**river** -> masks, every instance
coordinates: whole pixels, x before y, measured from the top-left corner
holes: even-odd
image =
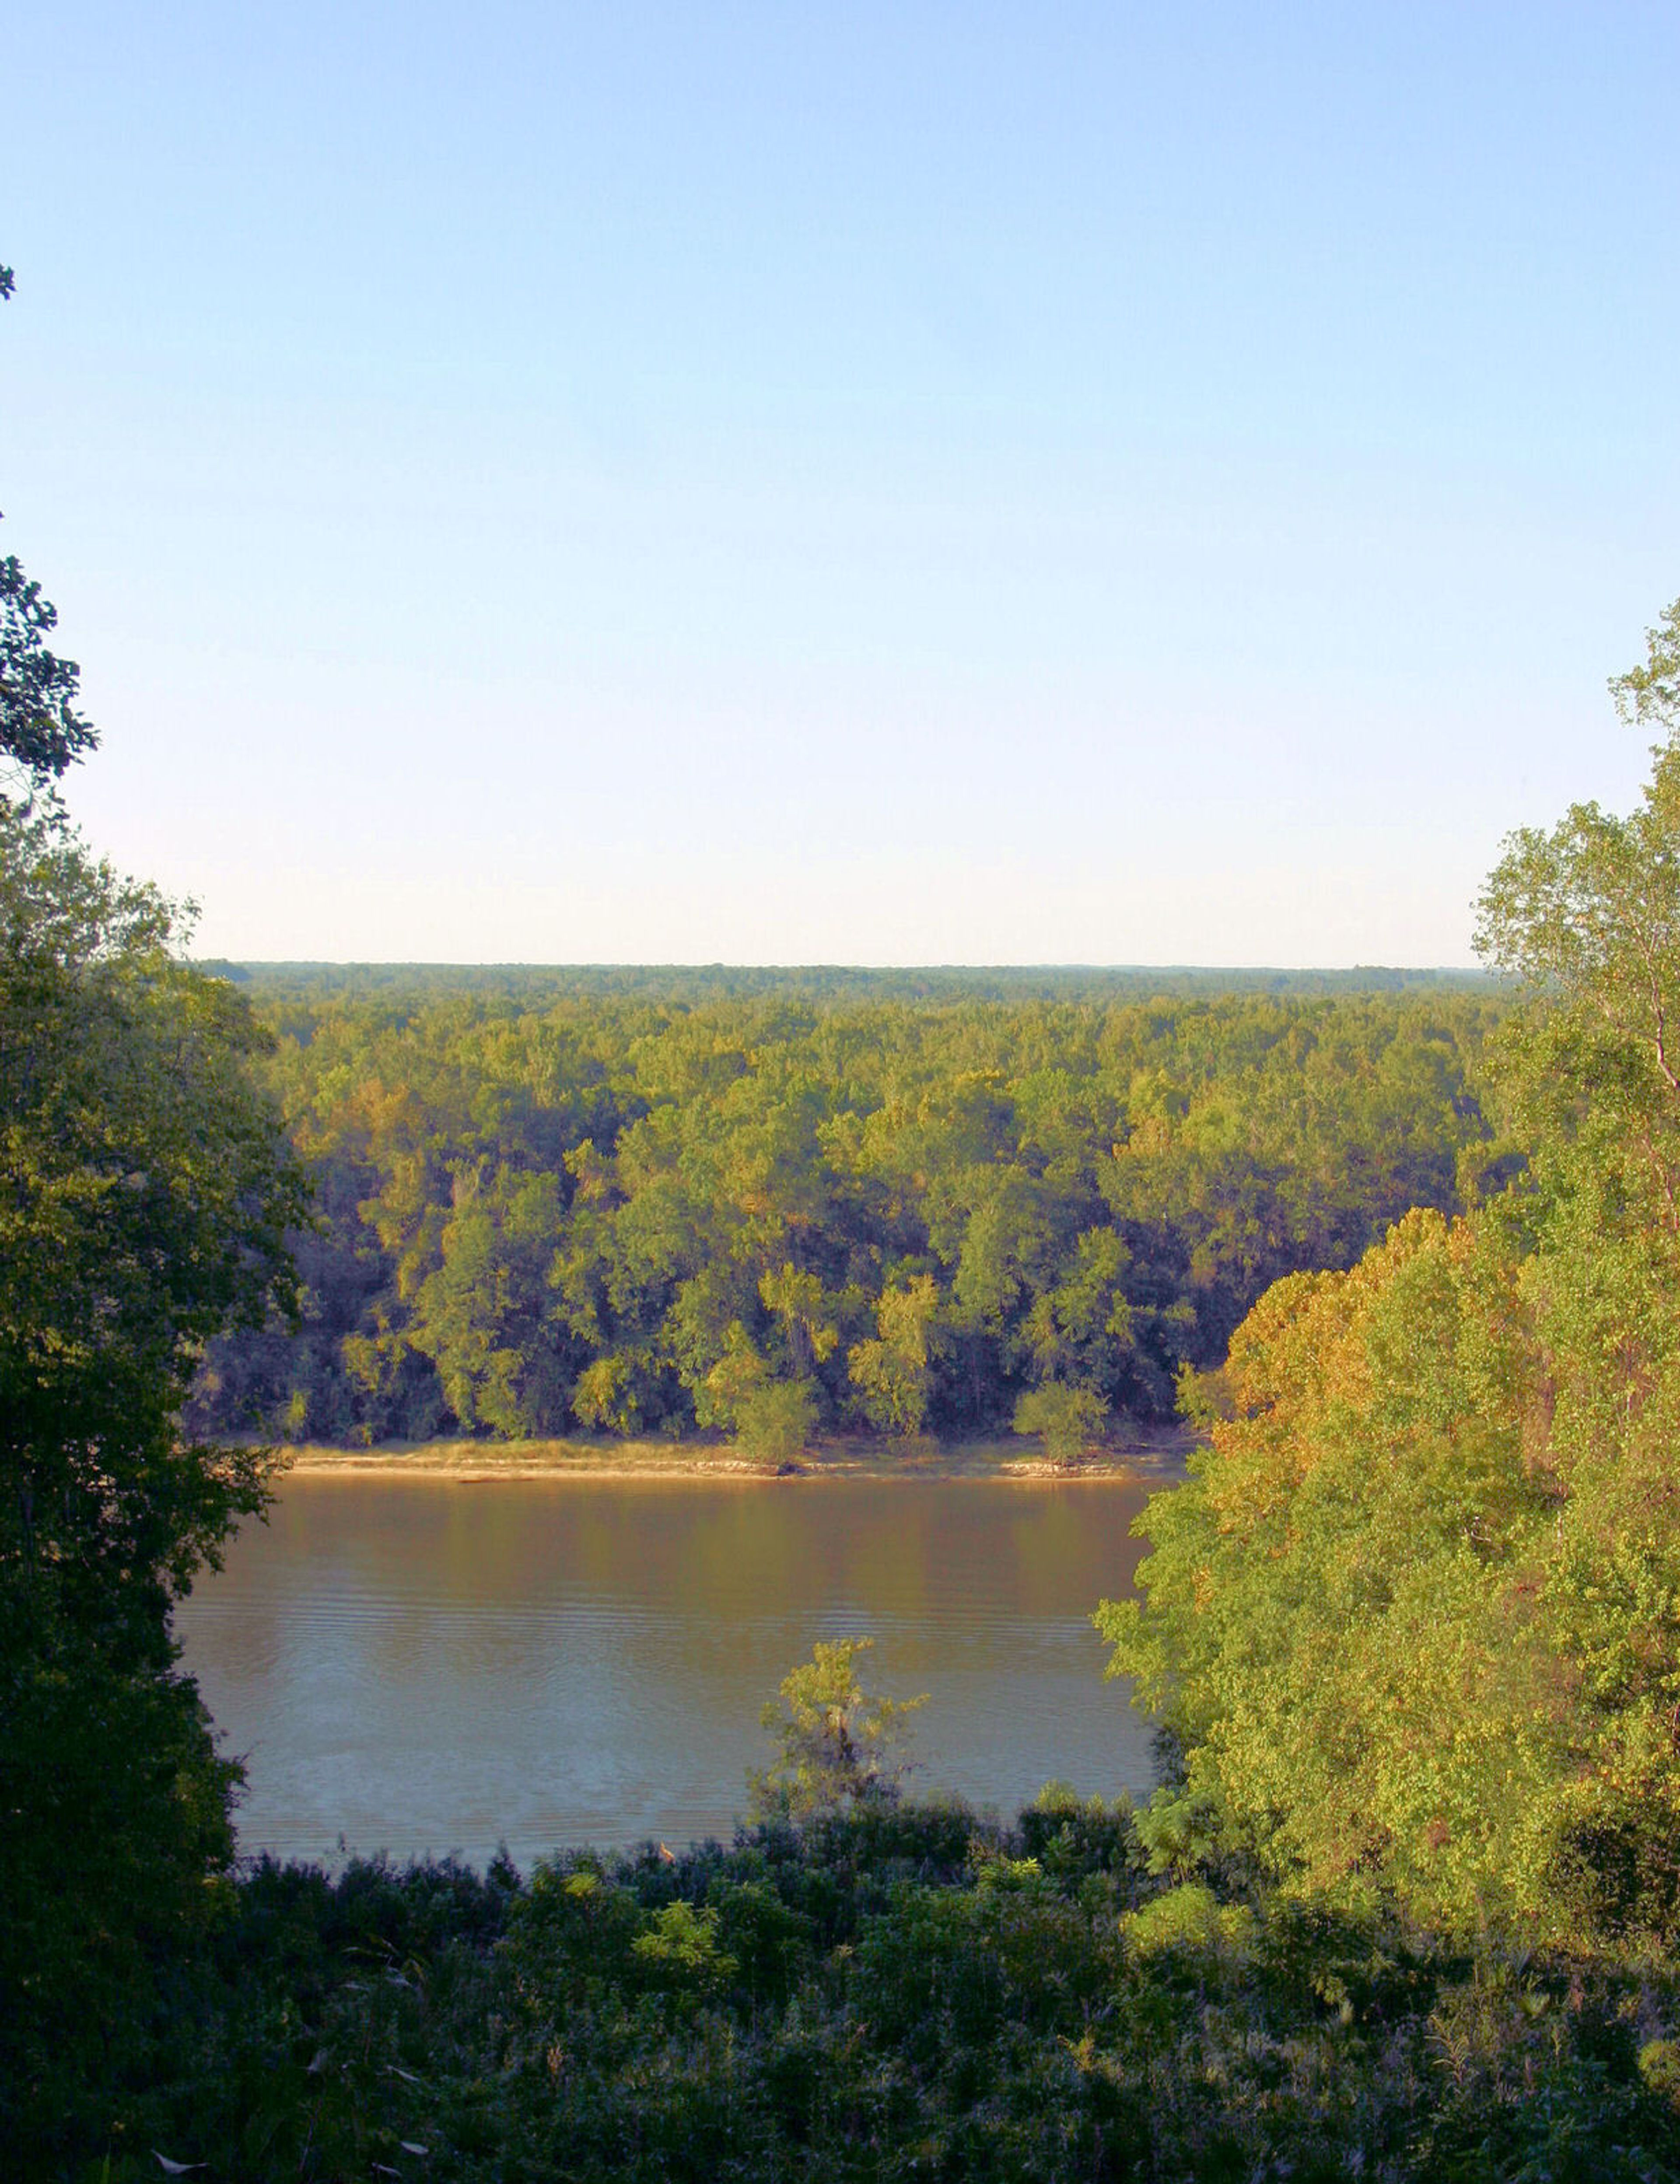
[[[1149,1731],[1102,1674],[1105,1650],[1088,1621],[1097,1600],[1126,1590],[1140,1551],[1128,1529],[1147,1490],[1115,1483],[503,1479],[492,1484],[299,1476],[286,1480],[267,1523],[249,1523],[177,1613],[177,1632],[228,1750],[245,1758],[249,1780],[238,1819],[242,1849],[334,1862],[350,1852],[458,1852],[480,1864],[503,1841],[520,1864],[559,1845],[725,1837],[745,1807],[745,1771],[770,1757],[759,1713],[782,1677],[820,1638],[871,1635],[863,1681],[896,1696],[930,1694],[912,1724],[915,1791],[950,1791],[1010,1814],[1052,1777],[1104,1796],[1149,1785]]]

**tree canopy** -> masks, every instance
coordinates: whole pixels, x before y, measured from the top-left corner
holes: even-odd
[[[1104,1609],[1115,1659],[1184,1745],[1187,1797],[1202,1800],[1221,1831],[1296,1887],[1350,1902],[1391,1891],[1415,1913],[1463,1930],[1489,1921],[1556,1942],[1666,1942],[1680,1914],[1680,1519],[1672,1454],[1680,1417],[1679,1228],[1680,1095],[1671,1029],[1680,994],[1680,756],[1672,697],[1680,614],[1669,610],[1642,666],[1612,687],[1633,715],[1666,728],[1641,807],[1626,820],[1577,805],[1555,830],[1513,835],[1482,897],[1481,945],[1523,990],[1490,1056],[1502,1123],[1527,1155],[1521,1173],[1461,1218],[1415,1212],[1349,1272],[1295,1275],[1267,1292],[1235,1335],[1219,1396],[1224,1412],[1188,1487],[1150,1503],[1142,1600]]]
[[[1477,1173],[1491,1150],[1477,1089],[1479,1051],[1499,1003],[1451,988],[1399,994],[1163,996],[1151,1003],[770,998],[659,1001],[585,994],[526,1007],[492,978],[444,994],[242,982],[278,1043],[263,1072],[316,1179],[323,1228],[299,1243],[305,1288],[302,1334],[218,1343],[193,1402],[203,1428],[340,1440],[464,1430],[503,1435],[726,1429],[770,1454],[815,1431],[1007,1433],[1022,1396],[1040,1423],[1171,1418],[1179,1372],[1217,1363],[1232,1329],[1268,1282],[1297,1268],[1349,1264],[1411,1205],[1458,1207],[1460,1164]]]
[[[260,1036],[236,994],[179,963],[180,927],[158,894],[92,861],[59,818],[0,805],[0,2070],[49,2105],[58,2071],[88,2065],[81,2034],[108,2003],[122,2020],[151,1945],[207,1911],[206,1879],[233,1854],[227,1801],[238,1770],[216,1757],[193,1685],[176,1670],[169,1607],[242,1515],[263,1505],[266,1460],[256,1449],[213,1449],[182,1437],[176,1417],[207,1339],[288,1303],[286,1232],[304,1216],[302,1181],[247,1070]]]

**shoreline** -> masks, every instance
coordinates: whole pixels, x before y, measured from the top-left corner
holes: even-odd
[[[577,1482],[707,1481],[720,1485],[800,1485],[832,1479],[952,1483],[991,1480],[1036,1484],[1169,1485],[1182,1478],[1196,1437],[1178,1428],[1138,1435],[1121,1448],[1099,1450],[1073,1466],[1057,1466],[1010,1438],[943,1444],[926,1439],[893,1445],[845,1439],[820,1443],[782,1464],[743,1456],[727,1444],[571,1439],[501,1443],[452,1440],[351,1447],[311,1442],[277,1450],[276,1484],[286,1477],[423,1479],[463,1485],[550,1479]]]

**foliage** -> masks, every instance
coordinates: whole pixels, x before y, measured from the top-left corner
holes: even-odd
[[[939,1301],[937,1287],[932,1274],[923,1273],[884,1288],[875,1305],[877,1338],[860,1340],[849,1351],[847,1368],[870,1426],[898,1436],[920,1435],[926,1421]]]
[[[91,725],[77,710],[80,671],[75,663],[53,654],[46,642],[57,626],[57,612],[14,556],[0,557],[0,781],[21,788],[24,803],[62,774],[98,740]],[[9,299],[15,287],[12,270],[0,265],[0,301]]]
[[[60,823],[0,811],[0,1449],[8,1489],[0,1504],[0,1558],[89,1628],[148,1629],[237,1515],[260,1504],[260,1457],[181,1444],[174,1422],[205,1342],[231,1324],[254,1324],[291,1295],[285,1234],[304,1217],[303,1185],[246,1072],[264,1040],[237,994],[178,963],[175,915],[158,894],[94,862]]]
[[[733,1419],[737,1442],[743,1451],[765,1462],[787,1463],[808,1447],[815,1430],[819,1410],[808,1383],[781,1381],[753,1389],[737,1406]]]
[[[207,1340],[288,1302],[286,1232],[303,1218],[303,1183],[247,1070],[263,1039],[237,994],[177,962],[175,916],[159,895],[92,861],[56,811],[0,804],[0,2073],[10,2089],[4,2131],[60,2111],[70,2085],[99,2077],[143,2014],[154,1957],[210,1916],[234,1849],[227,1807],[237,1769],[217,1757],[194,1686],[175,1669],[169,1607],[241,1515],[262,1506],[264,1465],[259,1452],[183,1442],[175,1419]]]
[[[1052,1383],[1024,1392],[1017,1401],[1013,1422],[1015,1433],[1039,1438],[1046,1457],[1057,1467],[1072,1466],[1099,1440],[1108,1418],[1108,1404],[1094,1389]]]
[[[57,626],[57,613],[14,555],[0,557],[0,766],[21,781],[26,796],[63,775],[70,765],[97,742],[90,723],[78,712],[79,670],[75,663],[52,653],[46,642]]]
[[[315,1179],[323,1228],[297,1240],[304,1305],[298,1332],[251,1334],[214,1346],[192,1410],[201,1430],[353,1440],[459,1430],[508,1435],[726,1431],[774,1461],[826,1432],[969,1435],[1007,1430],[1021,1395],[1053,1384],[1138,1419],[1168,1418],[1182,1368],[1215,1368],[1243,1312],[1277,1274],[1349,1263],[1412,1204],[1457,1207],[1460,1160],[1479,1176],[1491,1149],[1474,1085],[1493,1003],[1458,992],[1172,999],[1144,1004],[802,997],[798,980],[748,999],[682,1000],[588,992],[528,1005],[488,973],[401,992],[320,979],[241,979],[278,1039],[265,1075]]]
[[[857,1681],[856,1658],[874,1644],[869,1638],[816,1642],[811,1660],[791,1671],[780,1685],[780,1700],[766,1705],[762,1719],[781,1750],[773,1767],[751,1778],[754,1806],[762,1814],[802,1819],[896,1798],[907,1764],[899,1750],[906,1717],[925,1702],[925,1696],[901,1702],[865,1691]]]
[[[1482,899],[1482,944],[1525,990],[1492,1056],[1506,1126],[1526,1155],[1521,1173],[1464,1219],[1415,1212],[1350,1271],[1294,1275],[1267,1292],[1232,1339],[1209,1450],[1188,1486],[1149,1505],[1143,1599],[1103,1609],[1115,1662],[1182,1741],[1188,1786],[1219,1814],[1225,1839],[1297,1888],[1358,1908],[1386,1893],[1448,1931],[1499,1930],[1564,1947],[1666,1947],[1680,1916],[1680,1799],[1673,1763],[1680,1701],[1680,1517],[1671,1456],[1680,1412],[1679,1078],[1668,1044],[1680,987],[1680,747],[1661,746],[1643,806],[1627,821],[1581,805],[1555,831],[1514,835]],[[1619,693],[1642,716],[1674,725],[1675,613]]]
[[[639,2184],[918,2176],[1149,2184],[1160,2178],[1571,2179],[1645,2184],[1680,2176],[1680,2121],[1671,2092],[1680,1992],[1665,1969],[1624,1972],[1573,1958],[1449,1949],[1387,1917],[1335,1915],[1213,1883],[1150,1879],[1126,1812],[1054,1791],[1007,1830],[952,1807],[865,1806],[795,1830],[778,1823],[669,1857],[556,1857],[521,1883],[504,1862],[481,1879],[458,1868],[351,1864],[339,1877],[263,1862],[238,1884],[233,1919],[200,1945],[130,2083],[102,2103],[78,2089],[60,2164],[125,2184],[159,2174],[154,2153],[253,2184],[387,2173],[471,2184],[560,2177]]]

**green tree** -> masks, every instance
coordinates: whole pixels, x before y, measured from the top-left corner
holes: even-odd
[[[1111,1227],[1093,1228],[1078,1237],[1073,1257],[1060,1280],[1040,1293],[1027,1317],[1025,1330],[1037,1370],[1044,1377],[1068,1378],[1099,1390],[1117,1384],[1132,1353],[1132,1310],[1122,1287],[1129,1258],[1122,1239]]]
[[[1268,1864],[1290,1886],[1359,1903],[1390,1891],[1412,1912],[1464,1932],[1490,1925],[1566,1946],[1666,1947],[1680,1925],[1680,1799],[1673,1760],[1680,1703],[1680,1495],[1672,1457],[1680,1418],[1679,1078],[1671,1029],[1680,999],[1680,747],[1675,739],[1680,608],[1651,634],[1646,665],[1612,686],[1629,714],[1666,727],[1642,805],[1625,820],[1580,805],[1555,829],[1514,834],[1483,894],[1480,944],[1521,985],[1523,998],[1494,1045],[1494,1073],[1524,1166],[1466,1219],[1414,1212],[1349,1272],[1290,1276],[1261,1298],[1233,1337],[1207,1450],[1186,1486],[1149,1504],[1141,1598],[1101,1610],[1115,1663],[1183,1743],[1188,1790],[1220,1814],[1228,1843]]]
[[[1071,1468],[1099,1439],[1110,1415],[1107,1402],[1097,1390],[1051,1381],[1024,1392],[1016,1401],[1012,1424],[1017,1435],[1039,1437],[1046,1457],[1058,1468]]]
[[[1520,982],[1528,1005],[1511,1022],[1498,1059],[1514,1123],[1554,1187],[1546,1197],[1549,1214],[1584,1190],[1594,1217],[1617,1229],[1674,1230],[1680,1223],[1680,602],[1649,635],[1647,662],[1611,685],[1625,716],[1666,730],[1640,806],[1625,818],[1578,804],[1554,830],[1525,829],[1512,836],[1481,898],[1477,945],[1490,963]]]
[[[809,1382],[771,1380],[748,1392],[737,1404],[734,1414],[735,1441],[743,1452],[762,1462],[787,1462],[808,1449],[818,1421],[818,1404]]]
[[[114,2048],[149,1953],[209,1908],[205,1883],[231,1856],[227,1800],[236,1771],[217,1758],[193,1685],[176,1669],[169,1609],[241,1517],[264,1506],[268,1465],[262,1451],[192,1445],[178,1431],[177,1417],[206,1340],[290,1304],[286,1231],[305,1217],[302,1180],[248,1071],[264,1039],[233,988],[181,965],[181,923],[160,896],[92,860],[58,815],[0,806],[0,2069],[38,2121],[96,2062],[87,2041]]]
[[[779,1699],[765,1705],[761,1721],[778,1747],[778,1758],[769,1769],[748,1775],[754,1808],[760,1816],[779,1815],[797,1819],[895,1799],[909,1764],[902,1750],[906,1718],[926,1702],[926,1694],[902,1702],[865,1691],[857,1678],[856,1661],[875,1641],[862,1638],[816,1642],[811,1659],[792,1670],[782,1681]]]
[[[576,1346],[560,1323],[548,1277],[564,1228],[559,1179],[551,1174],[522,1174],[504,1168],[487,1179],[470,1170],[456,1177],[450,1214],[440,1234],[437,1264],[415,1290],[410,1340],[433,1360],[446,1396],[462,1426],[508,1438],[553,1435],[568,1418]]]
[[[572,1393],[572,1407],[579,1420],[587,1426],[625,1435],[633,1431],[638,1421],[632,1387],[633,1366],[631,1360],[608,1353],[594,1359],[580,1374]]]
[[[15,556],[0,557],[0,781],[8,771],[25,802],[63,775],[75,760],[97,743],[92,727],[75,709],[81,674],[75,663],[52,653],[45,641],[56,627],[57,612]]]
[[[817,1402],[808,1382],[776,1379],[743,1323],[736,1320],[726,1330],[721,1356],[701,1383],[698,1408],[702,1423],[727,1426],[743,1452],[762,1462],[789,1460],[806,1448],[817,1424]]]
[[[912,1436],[923,1431],[927,1418],[932,1356],[932,1330],[939,1308],[937,1287],[932,1275],[923,1273],[883,1289],[876,1305],[877,1338],[854,1345],[848,1353],[848,1367],[866,1418],[876,1428],[898,1435]]]
[[[790,1361],[796,1376],[807,1377],[835,1351],[839,1339],[819,1276],[786,1262],[778,1271],[761,1277],[759,1290],[762,1301],[780,1319]]]

